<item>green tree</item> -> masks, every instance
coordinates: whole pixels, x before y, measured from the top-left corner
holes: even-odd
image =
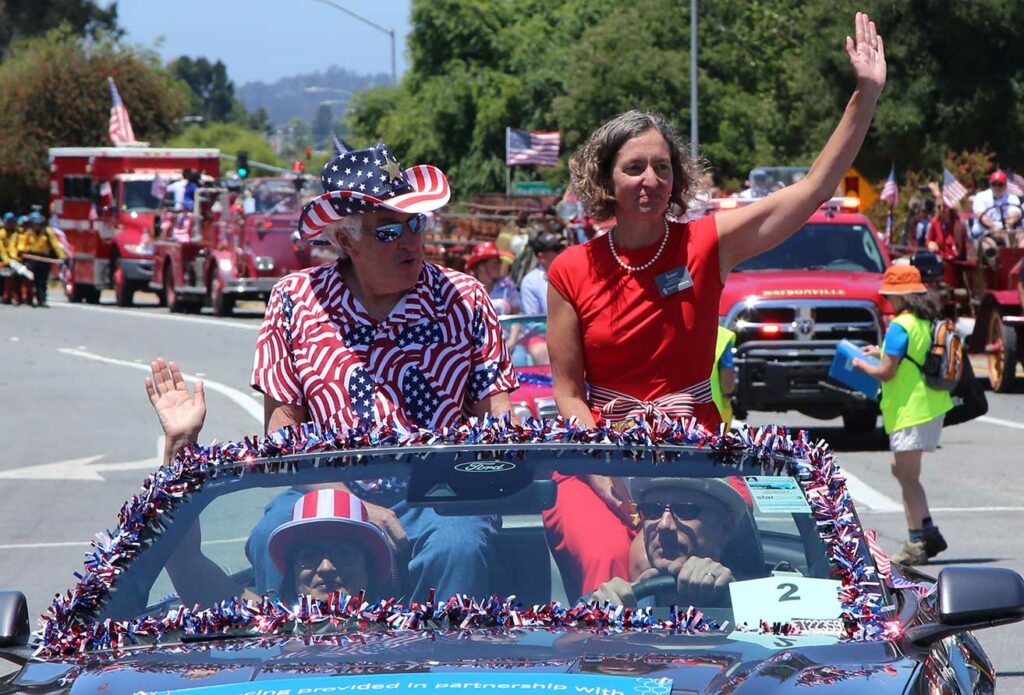
[[[96,38],[101,34],[118,38],[122,33],[117,24],[117,4],[113,1],[106,9],[89,0],[2,0],[0,4],[0,59],[4,56],[9,45],[14,40],[37,36],[64,25],[74,35]]]
[[[311,130],[311,135],[313,146],[320,148],[330,141],[331,131],[333,125],[334,117],[329,105],[325,104],[320,104],[315,112]]]
[[[212,63],[205,57],[194,58],[183,56],[171,62],[168,67],[173,74],[188,84],[192,92],[191,113],[203,116],[206,122],[223,122],[228,121],[239,122],[246,118],[245,109],[235,97],[234,85],[228,77],[226,68],[221,60]]]
[[[67,29],[58,29],[43,36],[13,43],[4,62],[0,64],[0,195],[6,205],[45,201],[48,172],[47,148],[59,146],[108,146],[110,99],[107,77],[113,76],[129,113],[136,138],[158,144],[178,129],[188,88],[162,67],[156,54],[125,47],[108,40],[90,41],[77,38]]]
[[[285,161],[274,153],[269,143],[261,132],[252,130],[238,124],[230,123],[214,123],[206,126],[192,125],[166,143],[172,147],[217,148],[225,155],[232,157],[240,150],[248,151],[250,160],[278,166],[285,166]],[[259,175],[259,170],[255,169],[254,175]]]

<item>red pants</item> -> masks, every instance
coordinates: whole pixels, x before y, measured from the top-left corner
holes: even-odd
[[[616,576],[628,579],[630,544],[635,533],[604,503],[583,479],[556,473],[553,478],[557,485],[557,498],[554,506],[542,514],[549,546],[559,568],[568,597],[571,601],[598,588],[600,584]]]
[[[23,304],[31,302],[32,294],[32,282],[16,274],[13,274],[4,279],[4,289],[2,298],[5,303],[15,302]]]

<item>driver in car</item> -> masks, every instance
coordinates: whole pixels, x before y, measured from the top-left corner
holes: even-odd
[[[370,522],[366,507],[355,495],[336,489],[321,489],[309,492],[298,499],[293,507],[291,519],[277,527],[270,535],[268,545],[269,555],[283,577],[279,591],[282,597],[289,599],[307,595],[320,600],[327,600],[332,593],[339,592],[344,595],[354,595],[364,589],[371,598],[391,588],[395,564],[391,549],[382,531]]]
[[[604,583],[591,595],[593,599],[630,607],[677,604],[698,606],[721,605],[728,594],[728,584],[735,580],[734,571],[722,563],[722,557],[737,521],[750,512],[744,493],[746,489],[740,478],[733,478],[728,482],[720,479],[636,478],[631,483],[631,491],[643,531],[634,539],[633,547],[642,559],[631,564],[632,582],[617,576]],[[640,588],[648,581],[659,577],[674,577],[674,583],[666,581],[664,590],[651,594]]]

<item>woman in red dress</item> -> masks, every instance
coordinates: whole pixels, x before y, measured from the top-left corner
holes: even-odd
[[[666,215],[672,204],[685,211],[702,173],[668,122],[658,115],[634,111],[619,115],[598,129],[570,161],[572,188],[589,213],[599,221],[615,217],[616,225],[607,234],[565,251],[550,267],[548,336],[555,397],[561,416],[575,416],[586,426],[664,416],[695,418],[710,429],[721,422],[711,398],[709,379],[714,359],[720,294],[728,273],[741,262],[773,247],[792,235],[836,188],[862,145],[887,74],[882,41],[866,14],[857,13],[854,38],[846,37],[846,50],[858,84],[840,122],[804,179],[748,206],[688,223],[671,222]],[[549,540],[569,592],[587,593],[613,576],[628,577],[629,542],[634,534],[629,523],[629,497],[622,480],[602,476],[578,477],[558,476],[557,504],[544,515]]]

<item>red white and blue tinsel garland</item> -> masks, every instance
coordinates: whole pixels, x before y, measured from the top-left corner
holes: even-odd
[[[581,450],[590,445],[614,445],[635,458],[651,455],[649,447],[675,445],[696,447],[725,462],[754,461],[779,473],[786,464],[801,479],[832,564],[832,576],[841,582],[840,596],[847,639],[884,639],[893,635],[892,608],[884,604],[879,575],[859,549],[864,541],[843,476],[826,444],[809,442],[802,432],[792,437],[783,427],[711,433],[693,420],[659,419],[622,430],[580,427],[575,420],[528,421],[518,426],[488,418],[440,430],[413,430],[384,426],[370,430],[325,430],[309,424],[223,445],[189,446],[170,464],[149,475],[138,494],[122,506],[116,529],[96,535],[77,585],[54,601],[42,619],[37,655],[46,658],[155,642],[170,633],[191,636],[226,634],[291,634],[345,627],[396,629],[502,627],[583,627],[608,630],[659,629],[694,632],[727,628],[704,619],[698,609],[674,610],[667,619],[655,620],[651,612],[583,601],[568,609],[558,604],[523,606],[512,597],[479,600],[459,595],[445,601],[402,604],[393,599],[370,604],[361,596],[334,596],[328,602],[305,598],[292,607],[265,597],[259,603],[232,599],[202,610],[181,607],[160,615],[122,621],[94,619],[123,569],[160,534],[182,501],[216,476],[290,471],[294,464],[279,458],[294,454],[352,452],[352,456],[334,457],[328,465],[347,466],[359,459],[358,452],[385,447],[468,445],[565,444]],[[793,626],[760,624],[759,631],[794,634]]]

